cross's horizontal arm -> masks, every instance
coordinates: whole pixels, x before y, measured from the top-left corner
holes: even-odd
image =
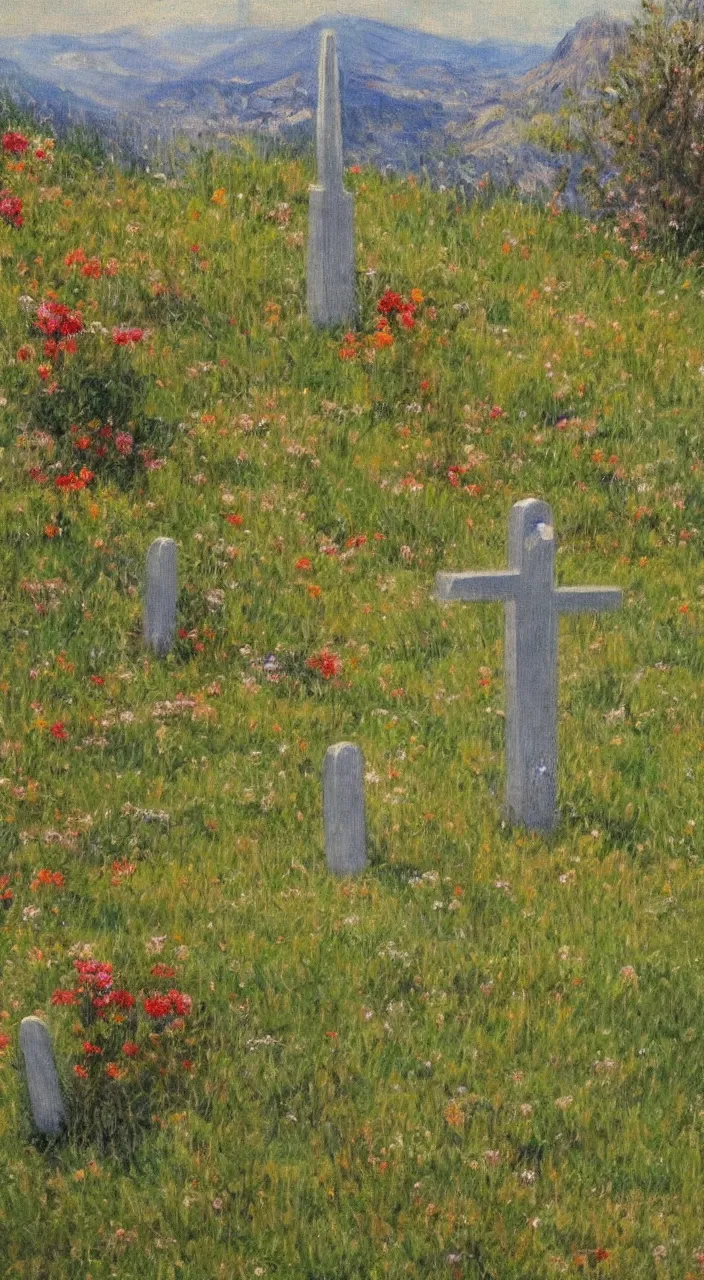
[[[554,594],[554,603],[559,614],[569,613],[594,612],[619,609],[622,604],[622,590],[615,588],[569,587],[571,588],[556,588]]]
[[[435,580],[434,598],[439,601],[462,601],[485,602],[515,600],[518,594],[520,577],[519,571],[490,572],[438,573]]]

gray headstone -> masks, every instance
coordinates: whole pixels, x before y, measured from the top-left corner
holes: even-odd
[[[324,31],[321,38],[316,131],[318,182],[310,189],[307,279],[307,303],[310,322],[316,327],[329,328],[356,323],[355,269],[354,196],[343,188],[343,156],[339,70],[334,31]]]
[[[150,546],[147,557],[144,614],[144,642],[157,656],[162,657],[168,654],[174,642],[176,623],[176,610],[178,589],[177,572],[177,549],[175,541],[168,538],[158,538]]]
[[[66,1118],[57,1075],[49,1030],[42,1020],[34,1016],[24,1017],[21,1023],[19,1036],[25,1067],[25,1072],[33,1117],[36,1127],[41,1133],[54,1136],[60,1132]]]
[[[361,750],[350,743],[340,743],[329,748],[325,757],[323,769],[323,808],[326,858],[328,867],[333,874],[343,877],[358,874],[366,868],[366,829],[364,783],[364,764]]]
[[[496,573],[441,573],[436,576],[435,598],[441,601],[503,601],[505,605],[505,655],[507,760],[506,813],[510,820],[540,831],[550,831],[556,824],[558,655],[558,620],[560,614],[619,609],[623,595],[618,588],[555,588],[554,583],[554,533],[551,508],[544,502],[528,498],[512,506],[509,529],[509,570]]]

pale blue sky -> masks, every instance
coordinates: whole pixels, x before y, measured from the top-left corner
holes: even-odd
[[[336,0],[230,0],[150,0],[58,0],[14,0],[3,15],[1,34],[7,36],[54,32],[98,32],[125,26],[161,26],[227,24],[247,16],[255,25],[292,26],[335,12],[364,16],[400,25],[415,25],[426,31],[473,40],[491,38],[552,43],[561,37],[579,18],[598,12],[616,17],[630,16],[639,6],[638,0]]]

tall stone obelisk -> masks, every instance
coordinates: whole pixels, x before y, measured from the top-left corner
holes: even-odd
[[[354,196],[343,187],[342,121],[339,71],[335,31],[324,31],[321,40],[317,116],[317,155],[318,183],[310,188],[307,284],[307,303],[310,322],[321,329],[356,323],[354,209]]]

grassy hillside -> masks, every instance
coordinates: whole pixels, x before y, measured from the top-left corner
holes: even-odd
[[[630,1280],[701,1276],[702,1027],[703,615],[701,408],[704,371],[703,282],[695,264],[668,264],[577,218],[506,202],[487,207],[365,171],[348,176],[357,197],[360,327],[352,336],[311,333],[303,304],[308,173],[298,160],[261,161],[244,146],[229,158],[205,158],[183,182],[130,178],[36,144],[4,156],[5,218],[0,222],[1,674],[0,1238],[7,1277],[219,1278],[530,1280],[581,1273]],[[558,582],[622,586],[622,612],[561,622],[560,829],[546,840],[503,825],[503,617],[500,605],[437,606],[429,595],[436,570],[504,567],[509,506],[527,495],[551,501],[559,540]],[[366,759],[370,866],[360,881],[334,882],[323,860],[320,769],[328,745],[355,740]],[[48,1144],[33,1136],[19,1065],[18,1022],[38,1010],[50,1025],[71,1119],[67,1140]],[[146,548],[160,534],[179,541],[180,639],[167,661],[150,660],[141,644],[141,585]]]

